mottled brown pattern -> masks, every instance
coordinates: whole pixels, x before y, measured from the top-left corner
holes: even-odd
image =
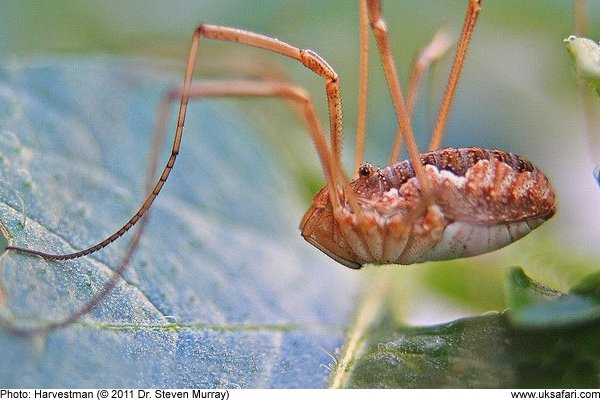
[[[421,154],[422,165],[434,165],[440,170],[448,170],[458,176],[464,176],[468,170],[480,160],[497,160],[503,162],[512,168],[517,172],[532,171],[536,168],[528,161],[519,156],[498,150],[491,150],[476,148],[447,148],[445,149]],[[405,160],[378,170],[367,179],[359,179],[352,184],[355,189],[360,193],[366,193],[370,192],[374,189],[387,191],[393,188],[398,188],[411,178],[416,177],[410,161]]]
[[[453,182],[439,181],[439,176],[428,174],[433,185],[436,201],[441,207],[447,218],[454,220],[489,221],[501,221],[525,219],[535,215],[549,218],[553,213],[554,197],[553,193],[544,197],[545,189],[550,187],[547,178],[535,167],[530,162],[519,156],[498,150],[491,150],[476,148],[447,148],[442,150],[422,154],[421,159],[424,166],[431,165],[436,167],[438,171],[448,171],[457,177],[465,177],[469,171],[469,177],[466,182],[467,187],[463,189],[455,187]],[[392,189],[398,189],[402,196],[412,200],[419,195],[414,193],[414,188],[405,187],[407,182],[415,176],[411,163],[406,160],[377,170],[368,177],[362,176],[352,182],[351,186],[361,199],[379,201],[382,195]]]

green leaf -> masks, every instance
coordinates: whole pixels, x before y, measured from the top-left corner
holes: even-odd
[[[532,387],[597,387],[600,383],[600,318],[592,318],[587,313],[588,303],[574,295],[565,295],[532,280],[519,268],[509,273],[507,296],[515,308],[503,313],[494,312],[428,327],[410,327],[397,319],[393,304],[381,301],[381,291],[373,289],[368,292],[380,294],[371,296],[374,301],[363,304],[341,356],[337,362],[331,384],[336,387],[361,388],[465,388]],[[555,304],[555,307],[540,307],[540,304]],[[574,315],[570,318],[565,318],[569,311]],[[568,307],[562,305],[569,299]]]
[[[584,296],[588,298],[598,304],[600,304],[600,272],[596,272],[591,274],[587,276],[571,289],[570,293],[574,295]]]
[[[510,315],[513,323],[524,328],[545,328],[566,327],[581,323],[600,320],[600,304],[596,298],[588,294],[599,290],[592,286],[597,283],[596,275],[586,279],[575,288],[569,296],[551,289],[527,277],[521,268],[516,268],[510,273],[508,281],[508,304],[510,308]]]
[[[494,387],[510,386],[512,382],[512,369],[503,362],[507,348],[505,343],[506,329],[505,319],[500,315],[495,314],[487,316],[456,321],[448,324],[426,327],[410,327],[399,325],[385,317],[372,327],[363,349],[351,366],[346,387],[357,388],[374,387],[387,388]]]
[[[538,302],[549,301],[562,298],[563,294],[532,279],[520,268],[515,268],[508,274],[507,296],[510,308],[514,310],[522,310]]]
[[[268,148],[232,105],[214,100],[191,102],[181,152],[172,175],[153,208],[150,223],[131,266],[113,292],[88,315],[67,328],[39,337],[19,337],[0,326],[0,387],[140,387],[322,387],[328,378],[327,361],[340,345],[358,293],[357,273],[338,266],[302,240],[296,227],[302,213],[286,174],[273,160]],[[145,169],[157,105],[166,90],[179,84],[181,78],[156,68],[152,60],[93,57],[41,61],[27,65],[14,63],[0,71],[0,218],[6,234],[14,245],[60,253],[84,248],[106,237],[124,223],[141,204]],[[122,257],[128,238],[123,239],[90,257],[64,262],[52,262],[12,252],[3,254],[0,272],[0,311],[4,318],[23,326],[59,320],[79,308],[100,289]]]

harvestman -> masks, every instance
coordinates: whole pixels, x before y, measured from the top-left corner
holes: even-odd
[[[333,259],[350,268],[360,268],[365,264],[409,264],[431,260],[441,260],[476,255],[500,248],[522,237],[554,214],[554,194],[547,177],[527,160],[504,151],[473,148],[439,149],[447,119],[481,5],[480,0],[470,0],[454,60],[430,143],[430,153],[419,154],[409,116],[420,79],[411,79],[408,102],[404,99],[396,72],[386,26],[380,15],[380,0],[361,0],[360,5],[360,85],[355,164],[357,178],[350,182],[341,168],[342,116],[338,75],[326,61],[313,51],[298,48],[279,40],[254,33],[222,26],[202,25],[194,31],[182,89],[170,92],[163,103],[157,127],[158,144],[165,131],[169,102],[179,97],[181,101],[172,152],[162,174],[139,210],[123,227],[106,239],[90,248],[69,254],[53,254],[11,246],[7,249],[55,260],[67,260],[88,255],[112,243],[141,220],[122,261],[102,290],[78,311],[63,320],[38,328],[11,328],[20,333],[42,332],[65,326],[89,312],[115,285],[128,264],[142,235],[146,219],[142,219],[163,187],[173,167],[179,151],[189,97],[247,96],[289,99],[297,104],[307,124],[327,183],[315,196],[300,225],[303,237]],[[301,87],[283,81],[237,81],[197,87],[191,87],[200,38],[239,43],[271,51],[295,60],[324,79],[329,112],[330,139],[328,143],[311,99]],[[390,166],[380,169],[362,163],[365,128],[369,27],[373,31],[400,127],[390,156]],[[396,163],[402,138],[406,144],[410,160]],[[413,69],[413,75],[418,75],[422,68],[418,61]],[[158,152],[155,144],[154,153],[156,160]],[[421,58],[426,64],[428,55]]]

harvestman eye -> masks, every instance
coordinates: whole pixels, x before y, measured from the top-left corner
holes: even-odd
[[[371,165],[367,164],[366,164],[359,167],[358,172],[359,176],[364,178],[367,177],[371,176],[374,171],[374,169]]]
[[[103,289],[80,310],[62,321],[29,330],[14,328],[21,333],[41,332],[67,325],[90,311],[112,289],[127,266],[143,232],[145,215],[162,189],[175,163],[180,148],[187,105],[189,98],[228,96],[269,97],[290,100],[296,104],[304,119],[315,145],[326,184],[315,196],[300,224],[301,234],[309,242],[331,258],[350,268],[360,268],[366,264],[410,264],[432,260],[444,260],[481,254],[500,248],[520,238],[552,216],[555,211],[555,196],[549,181],[540,170],[522,157],[501,151],[476,148],[440,149],[440,144],[481,5],[479,0],[469,0],[462,31],[432,136],[429,152],[420,154],[416,145],[410,116],[419,87],[419,79],[410,80],[407,100],[402,94],[386,27],[380,15],[381,7],[379,0],[362,0],[360,4],[360,62],[358,120],[354,171],[358,171],[358,179],[349,182],[341,167],[342,119],[339,77],[332,67],[318,54],[263,35],[223,26],[203,25],[197,28],[193,35],[182,89],[170,92],[163,102],[158,119],[155,143],[160,143],[166,129],[168,104],[175,99],[180,99],[180,109],[171,155],[158,181],[136,214],[108,238],[86,249],[70,254],[53,254],[12,246],[7,249],[55,260],[66,260],[88,255],[103,248],[119,238],[139,221],[142,226],[135,233],[123,260]],[[238,43],[274,52],[297,61],[325,80],[329,115],[329,141],[326,137],[310,96],[301,88],[291,83],[279,81],[229,81],[209,85],[191,86],[200,39]],[[390,165],[375,172],[371,165],[362,164],[367,105],[368,49],[369,30],[373,32],[398,120],[399,129],[390,156]],[[449,45],[443,36],[437,36],[414,64],[412,76],[419,75]],[[409,160],[397,162],[401,139],[406,143]],[[154,167],[149,167],[148,176],[154,176]],[[152,166],[159,152],[155,147]]]

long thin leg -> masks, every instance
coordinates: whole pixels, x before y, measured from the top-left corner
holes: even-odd
[[[368,100],[369,52],[369,25],[368,12],[366,4],[363,0],[359,0],[359,15],[360,19],[359,36],[359,78],[358,99],[357,122],[357,127],[355,143],[355,152],[354,170],[355,174],[359,167],[364,161],[364,147],[366,131],[367,104]]]
[[[586,0],[574,0],[573,5],[574,19],[575,29],[575,33],[585,36],[589,33],[589,23],[587,15],[588,9]]]
[[[418,57],[414,60],[409,77],[407,102],[406,106],[409,117],[412,121],[415,106],[422,84],[423,77],[426,75],[432,64],[441,59],[447,52],[452,44],[452,40],[449,34],[444,30],[440,30],[434,36],[427,46],[419,53]],[[402,139],[402,131],[399,126],[396,131],[389,159],[389,165],[394,164],[398,159],[401,151]]]
[[[133,235],[126,251],[118,266],[110,276],[108,280],[100,290],[85,304],[78,310],[59,321],[36,327],[22,327],[14,325],[14,322],[4,319],[4,317],[0,318],[0,323],[4,324],[6,329],[16,334],[23,335],[30,335],[41,334],[66,327],[88,313],[98,305],[113,289],[117,285],[123,274],[129,265],[136,250],[147,225],[148,217],[141,219]]]
[[[472,36],[481,7],[481,0],[470,0],[467,10],[461,34],[457,48],[452,68],[449,77],[445,93],[438,113],[438,117],[433,131],[429,150],[435,150],[439,148],[446,124],[447,120],[456,90]]]
[[[407,146],[408,152],[417,178],[421,186],[421,192],[427,203],[431,205],[430,185],[421,162],[411,122],[406,108],[395,65],[390,45],[386,24],[381,18],[381,6],[379,0],[365,0],[367,3],[370,24],[376,40],[385,75],[398,118],[398,122]]]
[[[291,100],[297,104],[308,127],[318,155],[327,182],[331,191],[335,190],[333,173],[330,167],[330,161],[333,157],[329,148],[318,116],[312,100],[310,96],[305,90],[300,87],[284,81],[221,81],[192,88],[190,96],[197,98],[204,97],[271,97]],[[178,93],[175,92],[170,95],[174,98],[178,97]]]
[[[407,110],[411,119],[414,112],[414,107],[420,91],[422,87],[422,82],[423,78],[427,73],[431,66],[445,56],[445,55],[452,45],[453,41],[451,35],[445,30],[439,30],[424,49],[418,55],[413,64],[409,77],[407,101]]]
[[[300,109],[305,121],[308,126],[324,170],[328,171],[326,165],[331,157],[320,121],[311,98],[302,88],[285,82],[277,81],[223,81],[190,88],[187,93],[190,98],[225,97],[262,97],[288,99],[294,101]],[[76,312],[59,321],[42,326],[32,328],[15,326],[6,321],[7,328],[16,334],[38,334],[65,327],[88,313],[102,301],[116,285],[127,267],[141,238],[146,225],[147,218],[142,218],[126,252],[119,265],[99,292],[88,302]],[[179,99],[182,94],[182,90],[172,90],[165,96],[158,114],[155,143],[160,143],[164,141],[164,136],[170,103],[174,100]],[[154,171],[152,167],[155,163],[151,162],[151,166],[148,170],[148,175],[153,175]],[[158,153],[154,148],[151,155],[158,157]]]
[[[338,75],[319,55],[310,50],[303,50],[278,40],[254,33],[232,28],[212,25],[202,25],[196,29],[193,35],[185,75],[175,136],[170,157],[158,181],[136,214],[124,225],[120,229],[104,240],[93,246],[77,252],[66,254],[52,254],[30,249],[26,249],[7,245],[6,250],[14,250],[55,260],[68,260],[88,255],[105,247],[116,240],[128,231],[148,210],[162,189],[173,167],[180,149],[184,123],[200,38],[205,37],[209,39],[241,43],[278,53],[296,60],[317,74],[325,78],[330,120],[331,149],[332,157],[320,153],[320,158],[329,157],[324,164],[324,172],[331,190],[332,203],[334,207],[339,208],[341,204],[337,188],[346,188],[346,179],[342,172],[341,163],[342,123],[341,100]],[[354,209],[358,208],[353,204]]]

